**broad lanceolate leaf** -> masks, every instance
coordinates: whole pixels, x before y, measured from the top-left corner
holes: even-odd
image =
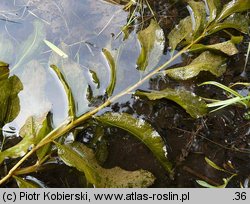
[[[192,38],[192,21],[190,16],[181,20],[179,24],[169,33],[168,37],[169,41],[169,45],[172,50],[175,50],[178,44],[184,40],[188,41],[186,42],[191,42]]]
[[[155,179],[153,175],[149,172],[144,170],[130,171],[126,171],[118,167],[110,169],[106,169],[101,167],[98,163],[95,158],[94,152],[81,143],[75,142],[71,144],[63,145],[57,144],[58,149],[58,153],[60,157],[64,162],[66,164],[73,167],[77,168],[79,171],[84,172],[86,179],[96,187],[103,187],[107,188],[111,187],[115,188],[121,187],[125,188],[126,187],[147,187],[153,184]]]
[[[68,58],[68,55],[59,48],[49,41],[48,40],[44,40],[45,44],[49,47],[50,47],[52,51],[53,51],[63,58]]]
[[[19,177],[15,176],[13,176],[15,179],[17,183],[19,188],[37,188],[38,186],[34,184]]]
[[[172,174],[172,164],[168,161],[167,156],[166,148],[164,144],[164,142],[159,134],[154,130],[150,124],[141,119],[137,119],[130,115],[131,114],[124,113],[118,114],[120,113],[105,113],[105,114],[98,117],[96,119],[102,122],[125,130],[129,132],[139,139],[141,141],[151,150],[154,155],[160,162],[167,171],[171,174]]]
[[[38,143],[44,136],[46,136],[50,129],[48,126],[46,115],[42,117],[29,117],[26,122],[24,126],[22,127],[20,131],[20,135],[23,138],[19,143],[12,147],[3,151],[4,152],[0,152],[0,163],[1,163],[7,158],[15,158],[22,157],[29,149],[31,147]],[[44,151],[46,150],[41,150],[40,154],[38,151],[38,155],[40,158],[45,155]]]
[[[220,14],[218,16],[216,20],[216,22],[220,22],[222,20],[226,18],[232,14],[238,12],[242,12],[247,10],[250,9],[250,0],[232,0],[232,1],[225,5],[222,10]]]
[[[109,97],[110,96],[114,93],[113,92],[116,84],[116,63],[114,58],[110,52],[106,49],[105,48],[102,50],[105,57],[108,62],[110,69],[110,82],[106,90],[106,91]]]
[[[192,22],[193,37],[196,37],[200,35],[204,28],[206,24],[206,11],[204,2],[197,2],[193,0],[189,0],[191,1],[188,1],[189,6],[187,7],[190,13],[191,18]]]
[[[210,45],[196,44],[191,47],[189,51],[202,51],[206,50],[219,51],[223,52],[223,53],[228,55],[230,56],[234,55],[238,53],[238,50],[233,42],[231,41],[232,40],[228,41],[216,44]]]
[[[137,60],[137,65],[139,70],[144,71],[148,68],[149,69],[153,69],[159,62],[163,53],[165,42],[164,32],[155,20],[151,20],[150,24],[147,28],[143,30],[138,33],[138,40],[140,41],[141,47],[141,52]]]
[[[13,76],[9,77],[9,70],[7,64],[1,62],[0,71],[0,127],[14,120],[18,114],[20,110],[20,107],[18,94],[23,88],[23,86],[21,82],[17,76]]]
[[[230,16],[221,23],[217,23],[210,27],[208,34],[209,35],[224,29],[232,28],[237,30],[241,32],[246,34],[249,33],[248,26],[249,26],[249,22],[247,16],[237,13],[235,13]]]
[[[197,58],[195,58],[192,62],[192,63],[186,66],[177,68],[169,69],[163,72],[165,73],[165,74],[174,79],[179,80],[187,80],[196,76],[202,71],[208,71],[212,73],[214,75],[218,77],[222,75],[226,70],[225,58],[221,56],[217,55],[214,54],[208,51],[201,53]]]
[[[145,96],[150,100],[155,100],[165,98],[173,101],[180,105],[183,108],[194,118],[198,118],[205,115],[207,112],[207,106],[205,102],[199,97],[197,96],[193,93],[182,88],[175,89],[167,88],[161,91],[152,91],[148,93],[146,92],[137,91],[135,94],[139,96]]]

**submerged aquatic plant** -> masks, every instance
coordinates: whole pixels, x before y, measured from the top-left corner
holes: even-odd
[[[216,86],[227,92],[227,93],[232,95],[229,99],[225,100],[207,99],[206,100],[210,101],[214,101],[212,102],[207,104],[207,107],[210,108],[217,108],[210,111],[213,112],[219,110],[226,107],[230,105],[240,104],[247,108],[249,108],[250,106],[250,95],[246,96],[244,96],[235,91],[229,87],[226,86],[217,82],[211,81],[210,81],[200,84],[200,86],[207,85],[211,85]],[[238,85],[249,86],[250,86],[250,83],[237,83],[232,86]]]
[[[245,19],[243,12],[250,9],[250,0],[235,0],[225,5],[221,8],[219,1],[215,0],[207,0],[207,5],[202,1],[195,1],[191,0],[187,2],[190,15],[181,21],[168,35],[169,43],[173,54],[171,58],[159,67],[153,68],[158,64],[164,48],[163,44],[165,40],[162,30],[156,21],[152,20],[149,27],[139,32],[138,36],[142,49],[137,61],[138,69],[143,75],[142,79],[114,96],[114,90],[116,83],[116,62],[112,53],[103,48],[103,54],[109,65],[111,70],[110,83],[106,90],[107,99],[99,106],[91,109],[87,107],[87,111],[78,117],[75,109],[76,105],[76,98],[74,94],[75,87],[69,86],[72,82],[63,68],[58,64],[51,65],[52,70],[56,73],[64,88],[68,101],[68,118],[60,125],[54,129],[51,128],[47,113],[41,118],[30,117],[26,122],[20,133],[23,139],[15,146],[0,152],[0,162],[7,158],[21,158],[0,181],[0,185],[12,177],[16,180],[19,186],[30,186],[27,181],[21,179],[16,176],[37,171],[39,166],[43,164],[49,157],[51,145],[55,144],[59,156],[66,165],[74,167],[81,172],[83,172],[88,182],[98,187],[146,187],[151,185],[154,181],[154,177],[150,172],[142,170],[128,172],[117,167],[109,170],[101,167],[94,158],[92,150],[81,144],[74,142],[71,144],[64,144],[62,140],[57,140],[84,123],[88,119],[92,118],[103,123],[123,129],[131,133],[145,144],[152,152],[169,174],[171,177],[173,174],[173,166],[167,157],[167,151],[162,138],[146,121],[142,121],[127,114],[122,114],[106,113],[98,117],[94,116],[101,110],[119,99],[123,96],[135,91],[141,85],[151,78],[162,73],[176,80],[184,80],[192,78],[196,76],[202,71],[208,71],[218,77],[222,75],[226,69],[225,61],[227,59],[225,55],[231,56],[238,52],[233,39],[213,45],[205,45],[201,44],[201,40],[210,36],[219,31],[227,29],[235,29],[242,33],[248,33],[248,23]],[[175,90],[171,89],[166,89],[161,91],[152,91],[148,93],[141,91],[134,92],[138,96],[145,96],[152,100],[163,98],[174,101],[185,109],[192,117],[197,118],[203,116],[207,113],[207,107],[203,99],[186,90],[182,89]],[[165,70],[179,57],[183,54],[188,52],[198,52],[201,54],[196,58],[187,66]],[[44,41],[56,54],[67,60],[67,54],[48,41]],[[27,167],[20,167],[29,157],[36,153],[38,160],[34,165]],[[0,64],[0,70],[1,76],[9,72],[6,64]],[[21,90],[21,85],[12,90],[15,92],[8,94],[16,100],[17,93]],[[9,81],[14,80],[13,76],[7,79],[0,77],[0,83],[9,84]],[[245,104],[248,98],[243,99],[236,95],[237,102]],[[6,123],[5,114],[0,120],[1,127]],[[131,1],[126,5],[126,9],[130,8],[135,2]],[[18,66],[23,60],[27,54],[18,61]],[[14,119],[8,114],[8,122]],[[9,97],[1,93],[1,97]],[[10,104],[17,109],[17,105]],[[206,7],[208,7],[208,13],[206,13]],[[121,177],[127,181],[120,180]],[[174,52],[177,48],[179,52]]]

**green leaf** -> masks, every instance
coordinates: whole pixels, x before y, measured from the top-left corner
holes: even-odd
[[[106,113],[98,117],[95,118],[103,123],[117,127],[125,130],[129,132],[139,139],[141,141],[151,150],[155,157],[159,160],[162,165],[168,172],[168,173],[172,174],[172,165],[167,158],[167,154],[165,145],[163,140],[159,134],[152,127],[152,126],[145,121],[141,119],[137,119],[130,115],[131,114],[124,113],[118,114],[120,113]]]
[[[221,21],[229,16],[234,13],[246,11],[249,9],[250,9],[250,0],[232,0],[232,1],[225,5],[224,6],[221,12],[218,16],[216,20],[216,22],[220,22]]]
[[[247,16],[237,13],[235,13],[230,16],[221,23],[217,23],[210,27],[208,34],[209,35],[210,35],[221,30],[231,28],[235,29],[241,32],[246,34],[249,33],[249,29],[248,28],[249,24]]]
[[[46,120],[46,115],[39,117],[32,116],[27,119],[25,124],[21,129],[19,134],[23,139],[17,144],[12,147],[3,151],[4,152],[0,152],[0,164],[7,158],[16,158],[21,157],[27,153],[29,149],[40,141],[43,137],[47,135],[47,134],[50,130],[50,128],[48,128],[48,124]],[[45,155],[44,151],[46,150],[40,150],[40,154],[38,151],[38,155],[40,158]],[[48,148],[46,146],[42,148]]]
[[[208,82],[204,82],[198,86],[209,85],[211,85],[216,86],[228,92],[229,93],[230,93],[235,96],[240,98],[243,96],[236,91],[232,89],[231,88],[224,85],[218,82],[214,81],[206,81]]]
[[[207,107],[205,102],[198,96],[197,96],[193,93],[182,88],[175,89],[167,88],[161,91],[152,91],[148,93],[146,92],[137,91],[135,94],[139,96],[145,96],[150,100],[155,100],[165,98],[173,101],[180,105],[183,108],[194,118],[198,118],[205,115],[207,112]]]
[[[220,0],[205,0],[205,2],[207,5],[209,9],[209,22],[211,22],[216,19],[218,12],[219,7],[220,9],[221,4]]]
[[[196,180],[197,183],[202,186],[208,188],[225,188],[228,184],[232,178],[236,176],[236,174],[234,174],[230,177],[228,178],[223,178],[223,182],[224,182],[222,185],[216,186],[211,185],[204,181],[200,180]]]
[[[108,62],[110,69],[111,72],[110,77],[110,82],[106,90],[107,93],[109,97],[112,95],[116,84],[116,65],[115,60],[112,55],[108,50],[104,48],[102,51],[105,57]]]
[[[51,50],[52,50],[60,56],[60,57],[64,58],[68,58],[68,55],[59,48],[49,41],[48,40],[44,40],[44,42],[47,46],[51,48]]]
[[[192,22],[192,26],[193,34],[192,34],[194,38],[200,35],[204,28],[206,24],[206,11],[204,2],[198,2],[191,0],[189,1],[188,2],[189,6],[187,7],[189,11],[191,18]]]
[[[181,20],[179,24],[173,29],[171,31],[168,36],[169,41],[169,45],[172,50],[175,50],[178,44],[184,40],[184,38],[187,42],[191,42],[192,38],[192,21],[190,16]]]
[[[6,63],[1,62],[0,71],[0,99],[0,127],[4,126],[5,124],[10,122],[14,120],[19,113],[20,111],[20,103],[19,99],[18,94],[23,88],[23,86],[20,80],[16,75],[9,77],[9,71],[8,67]]]
[[[51,64],[49,65],[56,65],[60,70],[66,82],[70,88],[74,99],[75,105],[75,113],[77,117],[85,113],[90,109],[88,105],[89,105],[89,101],[87,99],[87,95],[88,85],[87,80],[85,76],[85,73],[80,64],[75,62],[69,58],[63,58],[61,57],[57,54],[53,52],[51,55],[49,63]],[[58,47],[63,50],[64,50],[65,53],[70,56],[69,54],[70,52],[70,47],[65,44],[66,43],[60,43],[62,44]]]
[[[208,164],[215,169],[219,170],[220,171],[227,172],[227,171],[220,167],[212,161],[206,157],[205,156],[205,160],[207,163]]]
[[[76,142],[64,145],[57,144],[58,152],[59,155],[66,165],[74,167],[81,172],[84,172],[86,179],[96,187],[103,188],[117,188],[124,187],[122,188],[131,187],[147,187],[153,184],[155,179],[153,175],[149,172],[144,170],[130,171],[126,171],[118,167],[110,169],[106,169],[101,167],[98,163],[95,158],[94,152],[81,143]]]
[[[238,50],[235,45],[231,40],[228,41],[216,44],[210,45],[196,44],[191,47],[189,51],[193,52],[194,51],[202,51],[207,50],[216,51],[220,51],[230,56],[234,55],[238,53]]]
[[[57,76],[64,88],[64,90],[67,96],[68,104],[68,116],[72,117],[73,119],[76,115],[75,114],[75,103],[72,92],[69,86],[60,70],[56,65],[52,65],[50,66],[56,74]]]
[[[208,51],[201,53],[197,58],[195,58],[189,65],[182,67],[165,70],[164,73],[170,77],[177,80],[187,80],[192,78],[196,76],[202,71],[208,71],[212,73],[214,75],[218,77],[222,75],[226,70],[225,58],[221,56],[217,55],[214,54]]]
[[[52,123],[50,119],[50,114],[47,115],[47,116],[41,124],[41,128],[38,132],[35,138],[35,144],[37,144],[52,131],[51,123],[52,125]],[[39,160],[41,160],[46,156],[49,151],[51,147],[51,145],[50,143],[45,145],[36,151],[36,154]]]
[[[100,81],[98,77],[96,72],[92,70],[90,70],[90,73],[92,77],[93,82],[97,85],[97,89],[101,88],[100,87]]]
[[[151,20],[150,25],[145,29],[138,32],[138,39],[140,43],[141,47],[141,52],[137,60],[137,69],[141,71],[145,71],[147,69],[153,69],[159,62],[162,56],[165,44],[165,39],[163,30],[161,28],[155,20]]]
[[[12,177],[16,180],[16,181],[18,185],[19,188],[37,188],[39,187],[31,182],[25,180],[19,177],[15,176]]]

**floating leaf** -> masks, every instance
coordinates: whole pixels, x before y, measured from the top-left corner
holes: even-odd
[[[218,22],[219,22],[234,13],[246,11],[246,10],[250,9],[250,0],[232,0],[232,1],[225,5],[224,6],[220,14],[219,14],[217,19],[215,20]]]
[[[188,2],[189,6],[187,7],[190,13],[191,18],[192,22],[193,37],[196,37],[200,35],[204,28],[206,24],[206,13],[205,4],[202,2],[198,2],[191,0],[189,1]]]
[[[21,128],[20,133],[23,139],[17,144],[12,147],[3,151],[4,152],[0,152],[0,163],[1,163],[7,158],[15,158],[22,157],[29,149],[31,147],[38,143],[43,137],[47,135],[47,134],[50,130],[51,129],[46,126],[48,125],[46,121],[46,115],[42,117],[29,117],[26,122],[24,126]],[[40,157],[45,154],[42,152],[41,152],[37,154],[41,156]]]
[[[73,119],[75,116],[75,104],[71,89],[70,88],[64,77],[61,72],[59,68],[55,65],[51,65],[51,67],[57,75],[60,81],[64,88],[64,90],[66,93],[68,101],[68,116],[72,117]]]
[[[7,64],[3,62],[1,62],[0,67],[0,116],[0,127],[14,120],[19,113],[20,109],[19,99],[18,94],[23,88],[23,86],[20,80],[17,76],[13,76],[9,77],[9,70]]]
[[[51,50],[58,54],[60,57],[64,58],[68,58],[68,55],[59,48],[49,41],[48,40],[44,40],[44,42],[47,46],[51,48]]]
[[[170,162],[168,160],[166,156],[167,155],[166,150],[166,148],[162,139],[160,135],[152,128],[150,124],[141,119],[137,119],[130,115],[131,114],[124,113],[118,114],[120,113],[106,113],[96,118],[98,120],[109,125],[111,125],[125,130],[129,132],[139,139],[141,141],[151,150],[154,155],[160,162],[167,171],[171,174],[172,174],[172,166]]]
[[[74,167],[81,172],[84,172],[86,179],[96,187],[108,188],[113,187],[111,188],[141,187],[147,187],[153,184],[155,179],[153,175],[149,172],[144,170],[130,171],[126,171],[118,167],[110,169],[106,169],[101,167],[95,159],[94,152],[83,144],[76,142],[71,144],[63,145],[57,144],[58,149],[58,153],[60,157],[66,165]]]
[[[13,176],[17,183],[19,188],[36,188],[39,187],[31,182],[25,180],[16,176]]]
[[[247,34],[249,32],[248,27],[249,25],[248,18],[244,15],[237,13],[235,13],[230,16],[221,23],[217,23],[212,26],[209,30],[208,35],[212,34],[221,30],[231,28],[235,29],[243,33]]]
[[[218,8],[220,8],[220,0],[205,0],[205,2],[207,5],[209,9],[209,22],[213,22],[211,21],[215,20],[216,17],[218,12]]]
[[[162,56],[165,44],[165,39],[163,30],[161,28],[155,20],[151,20],[150,25],[145,29],[138,32],[138,39],[141,45],[141,52],[137,60],[138,71],[139,70],[144,72],[147,68],[152,69],[158,64]]]
[[[220,51],[230,56],[234,55],[238,53],[238,50],[233,42],[231,41],[232,40],[228,41],[216,44],[210,45],[196,44],[191,47],[189,51],[202,51],[207,50],[216,51]]]
[[[208,51],[201,53],[197,58],[195,58],[189,65],[182,67],[165,70],[164,73],[170,77],[177,80],[187,80],[192,78],[196,76],[202,71],[208,71],[218,77],[222,75],[226,70],[225,58],[221,56],[217,55],[214,54]]]
[[[116,64],[114,59],[110,52],[106,49],[105,48],[102,50],[104,55],[105,56],[107,61],[108,61],[111,73],[110,82],[106,90],[106,91],[109,97],[110,96],[114,93],[113,92],[115,87],[116,81]]]
[[[180,21],[180,23],[172,30],[171,31],[168,36],[169,41],[169,45],[172,50],[175,50],[178,44],[184,40],[184,39],[188,42],[190,42],[192,39],[192,21],[190,16],[189,16]]]
[[[198,96],[197,96],[193,93],[182,88],[175,89],[167,88],[161,91],[152,91],[148,93],[146,92],[136,91],[135,95],[141,96],[145,96],[150,100],[155,100],[165,98],[173,101],[180,105],[183,108],[194,118],[198,118],[205,115],[207,112],[207,106],[205,102]]]

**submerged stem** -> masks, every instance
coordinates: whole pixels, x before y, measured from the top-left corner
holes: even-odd
[[[104,103],[98,107],[84,114],[78,118],[74,120],[73,118],[69,118],[64,122],[57,128],[51,132],[44,138],[29,152],[22,158],[21,158],[15,166],[9,171],[7,175],[0,180],[0,185],[7,181],[10,178],[15,174],[15,172],[22,163],[40,148],[45,145],[51,142],[67,133],[74,128],[78,126],[98,112],[123,96],[128,94],[137,88],[149,79],[158,73],[163,69],[165,68],[171,63],[184,53],[194,44],[200,41],[206,34],[206,29],[199,37],[187,46],[182,49],[182,50],[172,57],[166,62],[147,75],[142,79],[140,81],[129,87],[115,96],[112,97]]]

